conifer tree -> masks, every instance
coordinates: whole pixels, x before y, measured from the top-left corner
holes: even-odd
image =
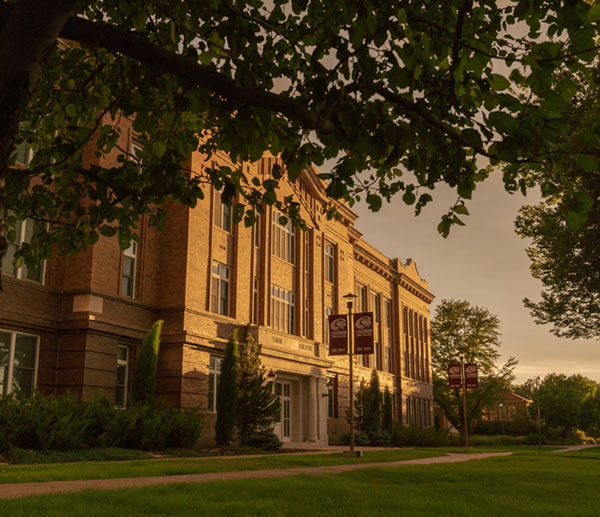
[[[391,433],[393,429],[393,420],[392,397],[388,387],[386,386],[383,396],[382,423],[382,428],[387,432]]]
[[[225,350],[224,358],[222,362],[221,373],[217,388],[217,397],[216,401],[217,411],[217,418],[215,428],[215,440],[218,445],[223,446],[229,445],[233,438],[238,392],[238,362],[239,358],[238,347],[237,329],[235,329],[231,335]]]
[[[381,429],[381,399],[380,386],[377,371],[373,369],[369,384],[364,393],[363,408],[363,431],[369,435],[376,433]]]
[[[280,413],[280,401],[278,396],[273,393],[273,383],[265,380],[265,371],[261,366],[261,362],[258,353],[258,344],[252,337],[248,337],[247,342],[240,348],[239,363],[240,376],[239,381],[239,395],[237,407],[236,421],[242,443],[247,443],[252,434],[269,428],[277,419]]]
[[[132,405],[153,405],[156,387],[156,374],[160,344],[160,336],[163,324],[163,320],[158,320],[153,325],[151,329],[144,338],[137,360],[129,400]]]

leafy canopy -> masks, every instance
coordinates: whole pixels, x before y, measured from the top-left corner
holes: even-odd
[[[533,276],[541,281],[544,289],[540,301],[524,300],[538,324],[551,324],[553,333],[559,336],[574,338],[589,338],[600,337],[600,169],[597,156],[583,153],[591,152],[597,141],[600,132],[597,128],[600,112],[600,74],[596,63],[587,77],[577,76],[573,79],[579,90],[562,114],[568,121],[572,131],[565,138],[565,145],[577,149],[581,152],[574,161],[571,156],[565,155],[554,160],[553,164],[542,171],[528,171],[533,179],[542,185],[543,200],[539,204],[522,207],[516,222],[516,230],[519,235],[532,240],[527,252],[531,262],[530,268]],[[555,82],[555,86],[560,85],[563,79],[559,77]]]
[[[528,186],[518,167],[525,162],[540,169],[555,159],[556,153],[576,153],[580,161],[592,163],[595,153],[570,148],[562,137],[570,131],[562,111],[575,95],[574,82],[567,78],[555,90],[552,78],[562,68],[586,74],[585,64],[594,57],[600,5],[582,0],[542,0],[496,1],[442,0],[424,3],[408,0],[330,2],[322,0],[215,0],[197,3],[178,0],[103,0],[97,1],[21,0],[0,6],[0,257],[6,248],[8,205],[17,217],[58,223],[41,232],[28,254],[47,255],[50,250],[79,251],[103,236],[118,234],[123,248],[128,245],[143,213],[158,227],[165,221],[160,205],[169,198],[193,207],[208,183],[216,186],[235,204],[233,217],[250,225],[263,204],[279,203],[296,220],[300,209],[292,198],[277,199],[275,188],[284,172],[293,182],[304,167],[335,159],[335,167],[323,175],[330,197],[354,202],[363,196],[374,211],[396,194],[418,211],[432,199],[431,190],[440,182],[456,188],[458,200],[438,225],[443,236],[469,212],[463,202],[488,175],[487,165],[506,164],[504,179],[508,192]],[[282,156],[286,171],[275,168],[271,177],[248,183],[239,166],[188,171],[190,153],[198,149],[210,156],[218,148],[240,161],[256,160],[267,150]],[[134,156],[119,143],[121,118],[131,118],[141,151]],[[14,167],[16,144],[36,149],[35,157],[24,170]],[[598,150],[597,131],[594,125],[590,148]],[[116,157],[118,166],[106,166],[106,157]],[[40,9],[44,9],[44,24],[38,23]],[[55,45],[56,35],[68,41]]]
[[[462,405],[459,390],[451,390],[448,386],[448,365],[459,362],[459,353],[465,353],[464,361],[477,363],[480,388],[467,390],[467,419],[468,425],[474,420],[481,417],[482,411],[497,400],[501,391],[508,388],[513,376],[513,371],[517,361],[512,357],[503,365],[498,367],[500,340],[499,326],[500,322],[497,316],[482,307],[471,306],[469,302],[458,300],[443,300],[436,309],[435,316],[431,323],[431,339],[434,398],[452,424],[462,432]]]

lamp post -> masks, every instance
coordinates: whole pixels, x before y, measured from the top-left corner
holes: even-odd
[[[537,416],[538,438],[538,450],[541,451],[542,438],[541,433],[541,420],[540,411],[539,392],[539,388],[540,378],[538,375],[536,378],[536,388],[537,410]]]
[[[354,456],[354,424],[353,391],[353,332],[352,315],[353,301],[358,296],[352,293],[348,293],[342,297],[347,300],[348,316],[348,341],[349,355],[348,353],[349,361],[349,392],[350,414],[350,445],[349,454]]]
[[[461,376],[462,398],[462,410],[463,416],[462,423],[464,435],[465,450],[466,448],[468,451],[468,432],[467,425],[466,402],[466,382],[464,362],[465,356],[464,352],[460,352],[459,355],[460,360]]]
[[[502,435],[504,435],[504,430],[503,411],[503,403],[500,403],[499,406],[500,410],[499,414],[499,418],[501,423]]]

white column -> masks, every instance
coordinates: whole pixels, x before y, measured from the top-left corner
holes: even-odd
[[[317,400],[318,392],[317,388],[318,378],[310,376],[308,380],[308,430],[307,441],[314,442],[318,440],[318,402]]]

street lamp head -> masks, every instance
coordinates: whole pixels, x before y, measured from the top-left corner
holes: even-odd
[[[268,381],[271,382],[272,382],[276,379],[276,375],[273,369],[271,369],[267,374],[266,376]]]
[[[347,300],[347,307],[350,309],[352,309],[353,305],[353,300],[358,296],[352,293],[349,293],[341,297]]]

